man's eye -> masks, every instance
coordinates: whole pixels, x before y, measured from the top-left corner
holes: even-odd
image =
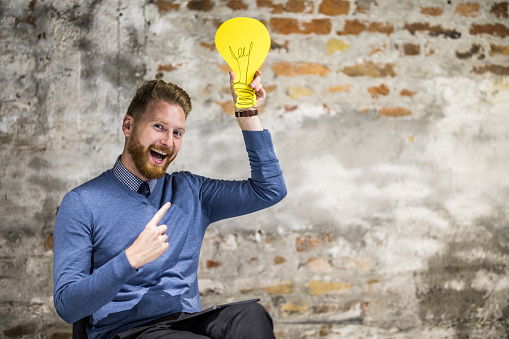
[[[154,127],[158,129],[163,129],[163,126],[159,124],[155,124]]]

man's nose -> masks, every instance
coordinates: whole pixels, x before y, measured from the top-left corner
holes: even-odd
[[[167,132],[166,132],[161,142],[164,147],[171,148],[172,145],[173,133],[169,131]]]

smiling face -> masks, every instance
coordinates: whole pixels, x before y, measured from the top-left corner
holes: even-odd
[[[146,112],[136,121],[132,116],[127,114],[124,118],[122,129],[127,139],[121,158],[122,164],[132,173],[142,180],[161,178],[165,173],[170,163],[175,159],[181,146],[182,140],[185,130],[185,114],[183,110],[180,106],[167,103],[163,101],[154,101],[148,105]]]

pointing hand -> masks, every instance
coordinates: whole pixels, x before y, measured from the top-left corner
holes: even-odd
[[[154,216],[131,246],[126,251],[126,255],[131,266],[137,270],[142,266],[155,260],[161,256],[169,247],[169,245],[167,241],[168,237],[165,233],[167,229],[166,225],[157,225],[161,220],[171,205],[169,202],[162,206],[158,212]]]

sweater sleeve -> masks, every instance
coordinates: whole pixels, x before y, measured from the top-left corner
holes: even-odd
[[[64,197],[58,212],[54,229],[54,302],[57,313],[66,321],[71,323],[90,315],[112,300],[126,281],[136,273],[128,261],[124,250],[92,273],[92,237],[93,227],[92,218],[81,198],[79,193],[71,191]]]
[[[254,212],[272,206],[284,198],[287,193],[282,171],[274,151],[271,136],[268,130],[262,131],[242,131],[250,164],[251,170],[251,178],[241,181],[233,181],[206,179],[201,187],[200,196],[202,200],[203,207],[209,217],[211,222],[242,215]]]

